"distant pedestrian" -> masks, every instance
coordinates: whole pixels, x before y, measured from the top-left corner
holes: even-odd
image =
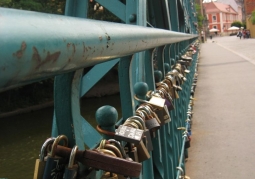
[[[248,29],[246,34],[247,38],[250,38],[250,31]]]
[[[203,44],[204,42],[204,33],[205,32],[201,31],[201,40]]]
[[[242,32],[240,30],[237,34],[237,37],[240,37],[240,40],[242,36]]]
[[[246,30],[243,30],[243,37],[245,40],[246,36]]]

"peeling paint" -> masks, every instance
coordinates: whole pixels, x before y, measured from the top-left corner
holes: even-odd
[[[32,60],[38,63],[42,62],[41,61],[41,58],[36,47],[33,47],[33,51]],[[45,49],[44,48],[44,50],[45,50]]]
[[[74,54],[76,51],[75,45],[73,44],[72,43],[73,49]]]
[[[43,61],[36,47],[33,47],[33,51],[32,60],[36,62],[37,63],[37,67],[36,65],[35,69],[39,69],[42,66],[46,64],[52,62],[50,63],[54,63],[59,57],[61,52],[59,51],[56,52],[52,54],[51,55],[49,51],[48,50],[46,58]]]
[[[25,42],[23,41],[21,44],[20,50],[19,50],[15,53],[13,53],[13,56],[15,56],[20,59],[21,58],[22,58],[24,52],[27,46]]]

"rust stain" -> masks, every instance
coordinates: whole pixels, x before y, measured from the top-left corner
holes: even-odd
[[[21,58],[22,58],[24,52],[27,46],[25,42],[23,41],[21,44],[20,50],[19,50],[15,53],[13,53],[13,56],[15,56],[20,59]]]
[[[111,37],[107,34],[109,33],[105,33],[107,40],[111,40]]]
[[[73,49],[73,53],[77,52],[76,51],[75,45],[73,44],[72,43]]]
[[[36,63],[40,63],[41,62],[41,58],[36,47],[33,47],[33,51],[32,60],[38,62]],[[45,49],[44,48],[44,50],[45,50]]]
[[[42,60],[40,55],[36,47],[33,47],[33,51],[32,60],[33,60],[37,63],[37,67],[36,65],[35,69],[39,69],[42,66],[48,63],[52,63],[56,62],[59,57],[61,53],[62,52],[58,51],[52,54],[51,55],[49,51],[48,50],[46,58],[43,60]]]
[[[85,43],[83,41],[83,52],[87,51],[86,50]]]

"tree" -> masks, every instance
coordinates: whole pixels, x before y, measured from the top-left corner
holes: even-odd
[[[202,17],[201,10],[201,6],[199,4],[195,4],[196,13],[197,13],[198,28],[201,29],[203,26],[203,21],[206,19],[203,15]]]
[[[0,0],[0,6],[3,7],[19,9],[26,10],[41,12],[56,14],[63,14],[64,12],[65,2],[66,0],[27,0]]]
[[[235,26],[240,28],[241,27],[243,26],[242,22],[238,21],[234,21],[231,25],[231,26]]]

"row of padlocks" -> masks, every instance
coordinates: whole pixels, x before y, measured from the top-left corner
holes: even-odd
[[[171,71],[167,72],[163,80],[158,80],[155,85],[155,91],[148,91],[148,87],[146,83],[142,82],[136,83],[134,87],[134,100],[136,100],[138,105],[135,107],[134,115],[124,120],[121,124],[114,126],[114,131],[108,130],[100,121],[96,129],[103,134],[105,139],[101,140],[96,148],[87,150],[79,150],[77,146],[69,147],[67,138],[64,134],[56,137],[49,138],[44,142],[40,152],[40,159],[36,160],[34,175],[34,179],[44,178],[42,179],[59,178],[69,179],[80,178],[91,178],[90,174],[94,171],[102,170],[102,178],[120,178],[139,177],[142,170],[142,163],[151,157],[150,153],[153,151],[153,141],[156,137],[156,132],[164,125],[172,121],[170,111],[175,110],[174,100],[180,98],[178,93],[182,90],[182,86],[186,80],[186,75],[190,73],[189,67],[192,65],[193,60],[192,56],[197,53],[198,43],[190,46],[187,50],[186,54],[181,56],[181,59],[176,62]],[[187,112],[186,128],[180,129],[184,131],[183,135],[185,142],[185,149],[190,148],[191,130],[191,122],[194,97],[194,92],[196,87],[197,77],[197,66],[196,64],[193,80],[193,84],[191,85],[190,100]],[[96,113],[103,113],[107,110],[114,116],[117,110],[110,106],[104,106],[98,109]],[[182,172],[183,177],[185,177],[183,170],[179,168]]]

